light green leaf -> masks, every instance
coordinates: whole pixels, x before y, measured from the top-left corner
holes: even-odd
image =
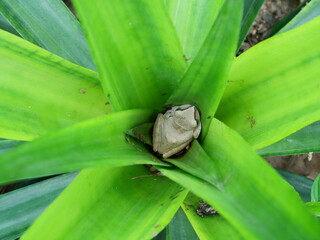
[[[236,51],[241,19],[243,2],[238,0],[228,0],[222,7],[220,12],[205,41],[191,65],[181,81],[180,85],[167,102],[167,104],[177,105],[186,104],[190,104],[194,105],[199,109],[202,116],[202,138],[204,138],[208,129],[212,117],[213,117],[222,95],[226,84],[226,80]]]
[[[314,182],[310,179],[293,173],[278,169],[277,168],[278,173],[280,173],[283,178],[291,185],[294,187],[294,188],[299,194],[303,201],[307,202],[311,201],[311,196],[310,198],[311,192],[311,187],[313,183]]]
[[[309,202],[305,204],[307,205],[306,206],[311,213],[319,218],[320,216],[320,202]]]
[[[187,62],[190,63],[195,59],[199,50],[207,36],[209,31],[217,17],[220,9],[223,4],[226,0],[191,0],[187,1],[183,0],[165,0],[166,5],[173,24],[174,25],[180,40],[184,53],[184,57]]]
[[[182,187],[161,176],[142,176],[150,175],[150,171],[146,167],[140,166],[128,167],[108,169],[87,170],[82,172],[75,180],[57,199],[44,213],[27,232],[22,238],[22,240],[35,239],[44,239],[48,240],[57,239],[79,239],[83,240],[108,239],[126,239],[135,240],[150,239],[161,231],[169,222],[181,204],[187,193]]]
[[[131,1],[125,0],[111,1],[97,0],[93,5],[91,0],[73,0],[79,15],[84,29],[87,34],[88,38],[98,70],[101,75],[101,81],[105,91],[108,96],[113,107],[116,111],[125,109],[136,108],[160,108],[176,86],[184,72],[187,65],[183,57],[183,53],[177,36],[167,13],[163,0],[141,0]]]
[[[320,173],[315,180],[314,180],[311,191],[311,201],[320,202]]]
[[[18,238],[44,210],[62,191],[72,181],[76,174],[67,174],[59,176],[15,190],[0,196],[0,239],[5,240],[13,240]]]
[[[312,152],[320,152],[320,122],[318,121],[298,131],[271,145],[261,149],[257,150],[257,154],[258,153],[263,156],[276,156],[283,155],[300,154]]]
[[[181,208],[179,208],[179,209],[173,218],[170,223],[166,228],[166,240],[197,240],[199,239],[188,219],[185,214]]]
[[[29,140],[52,131],[69,126],[75,123],[111,112],[110,106],[106,104],[106,99],[97,78],[97,74],[60,58],[20,38],[1,30],[0,33],[0,66],[1,70],[0,83],[0,137],[4,138],[20,140]]]
[[[287,31],[291,30],[300,26],[312,20],[320,15],[320,0],[312,0],[291,20],[286,26],[281,29],[278,33],[283,33]]]
[[[1,13],[0,16],[0,29],[2,29],[6,31],[16,35],[19,36],[19,34],[4,17]]]
[[[37,139],[29,143],[24,144],[17,148],[7,153],[0,156],[0,182],[7,182],[20,179],[50,175],[60,173],[73,171],[85,168],[102,167],[114,167],[139,164],[154,164],[167,165],[161,162],[155,157],[141,144],[129,138],[126,139],[124,132],[128,129],[147,121],[152,117],[152,112],[145,110],[128,110],[83,122]]]
[[[22,36],[29,41],[42,47],[55,54],[75,63],[91,69],[95,69],[88,46],[85,39],[80,25],[73,15],[61,0],[30,0],[26,1],[22,0],[0,0],[0,13],[2,13]]]
[[[183,210],[184,210],[201,240],[208,240],[212,239],[219,240],[224,240],[229,239],[227,240],[243,239],[239,233],[221,216],[217,213],[216,215],[206,215],[202,217],[198,215],[197,210],[200,207],[199,202],[203,200],[196,196],[192,194],[188,194],[188,195],[184,202],[183,206]]]
[[[246,37],[250,29],[250,28],[254,21],[261,7],[264,2],[264,0],[244,0],[244,8],[241,26],[240,36],[239,37],[238,48],[239,48]]]
[[[320,232],[319,223],[309,213],[303,204],[300,198],[293,188],[280,177],[264,160],[260,158],[244,140],[235,132],[219,121],[213,120],[210,127],[210,130],[203,144],[204,149],[216,164],[219,171],[222,177],[222,187],[217,188],[213,185],[203,179],[198,178],[188,174],[180,170],[173,170],[160,167],[156,167],[166,176],[185,187],[208,203],[213,207],[231,224],[242,234],[245,239],[286,239],[290,240],[297,239],[318,239]],[[189,151],[193,151],[193,148],[197,145],[193,145]]]
[[[305,126],[310,124],[320,119],[320,94],[314,94],[320,90],[320,35],[314,33],[320,28],[320,17],[301,27],[280,35],[268,39],[253,47],[236,59],[228,81],[228,86],[222,99],[216,116],[230,127],[237,131],[256,149],[264,147],[278,141]]]

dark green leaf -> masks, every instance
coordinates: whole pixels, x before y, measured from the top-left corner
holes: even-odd
[[[279,33],[283,33],[287,31],[291,30],[300,26],[312,20],[320,15],[320,0],[311,0],[306,6],[283,28],[279,31]]]
[[[299,6],[286,16],[277,23],[271,30],[269,36],[272,36],[278,33],[282,28],[284,32],[289,30],[289,27],[286,31],[284,28],[286,28],[285,26],[302,10],[310,0],[303,0],[305,1],[301,2]],[[292,27],[290,30],[293,29]],[[293,20],[292,22],[294,22]]]
[[[199,239],[188,219],[187,217],[181,208],[180,208],[173,218],[170,223],[166,228],[166,240],[197,240]]]
[[[259,11],[261,7],[264,2],[264,0],[244,0],[244,7],[242,20],[241,27],[240,35],[238,44],[238,48],[240,48],[241,45],[245,38]]]
[[[31,224],[44,210],[62,191],[73,179],[76,174],[68,174],[59,176],[37,183],[16,190],[0,196],[0,240],[13,240],[21,236],[22,234]]]
[[[61,0],[0,0],[0,11],[21,35],[25,39],[46,49],[55,54],[75,63],[91,69],[95,69],[88,46],[85,39],[80,25],[73,15],[64,4]]]
[[[281,155],[300,154],[312,152],[320,152],[320,121],[318,121],[298,131],[271,145],[261,149],[257,150],[257,154],[258,153],[263,156],[277,156]]]
[[[10,140],[4,139],[2,140],[0,140],[0,154],[2,154],[18,146],[24,142],[22,141]]]
[[[288,183],[294,187],[294,188],[299,194],[303,201],[307,202],[311,201],[311,187],[313,182],[311,179],[292,173],[282,170],[278,169],[277,170],[281,175]]]
[[[312,186],[311,195],[311,201],[320,202],[320,173],[314,181]]]
[[[19,34],[11,25],[4,17],[1,13],[0,16],[0,29],[2,29],[6,31],[16,35],[19,36],[20,36]]]
[[[168,224],[183,201],[187,193],[182,187],[161,176],[150,176],[150,171],[146,167],[140,166],[126,167],[107,169],[86,170],[80,173],[78,177],[72,183],[44,213],[26,233],[21,240],[47,239],[46,240],[76,239],[87,240],[115,239],[119,240],[124,239],[136,240],[149,239],[156,235]]]

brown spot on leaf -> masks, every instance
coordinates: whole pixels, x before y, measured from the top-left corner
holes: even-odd
[[[79,90],[80,95],[81,94],[84,94],[88,91],[86,89],[82,88],[80,89]]]
[[[246,116],[246,119],[249,120],[250,126],[252,128],[255,126],[256,122],[254,118],[252,117],[254,116]]]

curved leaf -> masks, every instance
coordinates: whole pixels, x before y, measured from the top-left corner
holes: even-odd
[[[287,183],[262,159],[258,156],[240,135],[217,120],[213,120],[210,127],[210,130],[203,144],[204,149],[215,163],[222,177],[219,185],[213,185],[204,178],[199,178],[188,174],[180,170],[158,167],[157,168],[166,176],[185,187],[204,200],[217,210],[245,239],[317,239],[320,233],[319,223],[316,220],[307,210],[296,191]],[[198,146],[194,144],[189,151],[194,151],[193,148]],[[204,162],[208,158],[203,158]]]
[[[320,17],[301,27],[283,34],[268,39],[253,47],[236,59],[228,81],[228,86],[217,111],[217,118],[219,119],[238,132],[256,149],[262,148],[275,142],[283,138],[305,126],[320,119],[320,94],[316,94],[320,89],[320,68],[318,67],[320,62],[320,35],[315,33],[320,26]]]
[[[114,167],[139,164],[154,164],[167,165],[161,162],[140,144],[131,139],[126,139],[124,132],[128,129],[147,121],[152,117],[152,112],[145,110],[129,110],[94,119],[69,127],[22,145],[11,151],[0,156],[0,182],[7,182],[20,179],[50,175],[60,173],[73,171],[85,168],[102,167]]]
[[[312,186],[311,195],[311,201],[318,202],[320,202],[320,173],[314,181]]]
[[[88,36],[89,43],[93,52],[97,67],[101,76],[101,81],[105,91],[109,98],[113,108],[117,111],[126,109],[137,108],[158,108],[163,104],[176,86],[186,68],[186,64],[183,58],[183,53],[179,43],[178,38],[167,13],[163,0],[138,0],[134,1],[126,0],[111,1],[97,0],[93,5],[91,0],[74,0],[75,7],[79,15],[84,29]]]
[[[307,202],[311,201],[311,188],[313,181],[310,179],[293,173],[284,171],[284,170],[277,169],[278,173],[280,173],[283,178],[291,185],[294,187],[294,188],[299,194],[303,201]]]
[[[44,239],[48,240],[57,239],[79,239],[83,240],[108,239],[125,239],[136,240],[149,239],[158,234],[169,222],[181,204],[187,193],[183,188],[167,179],[163,177],[156,176],[142,177],[146,175],[150,175],[150,171],[146,168],[141,166],[129,167],[107,169],[87,170],[82,172],[75,180],[57,199],[44,213],[26,233],[20,240],[37,239]],[[52,234],[52,229],[56,230]]]
[[[312,20],[320,15],[320,0],[312,0],[292,19],[286,26],[281,29],[278,33],[283,33],[287,31],[291,30],[300,26]]]
[[[30,140],[39,136],[73,124],[80,121],[103,115],[111,111],[110,106],[105,104],[106,100],[99,83],[97,79],[97,74],[60,58],[22,39],[4,31],[0,31],[0,66],[1,70],[0,83],[0,137],[4,138],[22,140]]]
[[[16,35],[19,36],[19,34],[11,25],[4,17],[1,13],[0,15],[0,29],[2,29],[6,31]]]
[[[240,27],[243,1],[235,0],[228,0],[223,5],[216,20],[195,59],[182,79],[180,84],[175,92],[170,97],[167,102],[167,104],[171,104],[175,106],[183,104],[190,104],[194,105],[199,109],[202,116],[202,129],[201,138],[204,138],[208,129],[211,120],[216,110],[224,91],[226,85],[226,81],[236,50]]]
[[[283,155],[300,154],[312,152],[320,152],[320,121],[318,121],[298,131],[271,145],[261,149],[257,150],[257,153],[263,156],[276,156]]]
[[[259,11],[265,0],[244,0],[244,8],[241,26],[240,36],[239,37],[238,48],[239,48],[246,37],[250,28],[254,21]]]
[[[91,69],[95,69],[88,46],[85,39],[80,25],[73,15],[61,0],[30,0],[26,1],[22,0],[0,0],[0,11],[9,21],[20,34],[24,38],[31,42],[40,46],[55,54],[75,63]]]
[[[13,240],[18,238],[57,196],[61,193],[63,189],[69,185],[76,175],[77,174],[68,174],[55,177],[47,180],[24,187],[0,196],[0,239],[5,240]]]

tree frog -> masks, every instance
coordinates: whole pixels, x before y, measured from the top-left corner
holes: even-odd
[[[161,154],[163,158],[168,158],[173,155],[179,152],[185,148],[195,139],[200,135],[201,129],[200,114],[196,107],[191,105],[183,105],[179,106],[176,106],[170,109],[163,114],[159,113],[155,122],[153,130],[153,150]]]

